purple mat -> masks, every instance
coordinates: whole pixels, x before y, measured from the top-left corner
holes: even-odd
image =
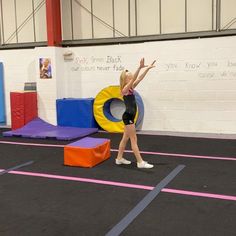
[[[78,138],[84,137],[97,132],[99,128],[87,128],[69,127],[55,126],[48,123],[39,118],[36,118],[27,124],[23,127],[12,131],[3,132],[3,136],[7,137],[14,136],[18,136],[28,138],[54,138],[60,140],[70,140]]]
[[[79,147],[88,148],[92,148],[100,145],[106,143],[104,142],[110,141],[109,139],[101,138],[96,138],[86,137],[84,138],[79,140],[75,142],[71,143],[65,146]]]

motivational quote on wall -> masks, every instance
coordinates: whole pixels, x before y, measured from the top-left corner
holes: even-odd
[[[220,59],[222,60],[213,60],[205,61],[207,60],[201,61],[202,60],[184,61],[185,60],[171,62],[159,61],[157,59],[156,72],[190,72],[196,74],[197,72],[197,77],[203,79],[215,79],[220,80],[231,79],[236,79],[236,59],[234,60]],[[121,56],[112,56],[108,55],[110,56],[98,57],[93,56],[87,57],[85,56],[75,57],[71,71],[74,72],[80,71],[81,72],[92,72],[96,71],[101,72],[115,72],[124,70],[126,68],[124,64]]]
[[[74,61],[75,65],[71,67],[71,70],[74,71],[108,71],[121,71],[125,68],[122,62],[122,57],[120,56],[112,56],[98,57],[90,56],[92,57],[87,57],[81,56],[83,57],[76,57]]]
[[[198,61],[190,62],[182,61],[173,63],[169,62],[168,63],[164,63],[162,67],[162,70],[171,72],[178,71],[190,72],[197,73],[198,77],[201,78],[205,78],[226,79],[236,79],[236,59],[235,61],[231,60],[221,60],[217,61]]]

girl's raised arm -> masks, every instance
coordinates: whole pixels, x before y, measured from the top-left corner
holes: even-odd
[[[154,65],[156,61],[155,59],[148,67],[147,65],[147,67],[144,71],[133,83],[133,88],[134,88],[139,84],[141,80],[143,80],[147,73],[150,69],[155,67],[155,65]]]

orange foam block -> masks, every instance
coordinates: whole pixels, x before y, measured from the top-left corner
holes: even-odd
[[[64,147],[64,165],[72,166],[87,167],[92,167],[96,165],[101,162],[102,162],[110,157],[110,139],[85,137],[85,138],[81,139],[78,141],[69,144]]]

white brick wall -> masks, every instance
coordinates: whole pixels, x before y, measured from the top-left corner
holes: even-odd
[[[66,64],[67,81],[71,81],[72,86],[68,86],[67,94],[73,96],[77,93],[84,97],[93,97],[103,88],[113,84],[118,84],[120,71],[114,71],[113,65],[121,66],[133,70],[137,67],[139,60],[143,55],[146,59],[147,63],[154,59],[158,59],[157,65],[147,76],[137,88],[143,99],[145,106],[145,117],[142,130],[151,130],[214,133],[236,133],[236,125],[233,125],[236,117],[236,44],[236,37],[224,37],[220,38],[200,39],[189,40],[169,41],[125,45],[71,48],[74,53],[77,60]],[[116,63],[106,63],[108,55],[114,58],[120,57],[120,62]],[[103,66],[109,70],[101,71],[99,68]],[[75,86],[77,83],[81,91]],[[96,57],[98,62],[94,62]]]
[[[4,75],[5,101],[7,125],[11,125],[10,103],[10,92],[13,91],[23,91],[24,87],[24,82],[34,82],[36,78],[35,75],[35,61],[34,50],[30,49],[26,50],[1,50],[0,53],[0,61],[3,62],[4,71]]]
[[[0,61],[4,62],[5,78],[5,90],[7,109],[7,123],[10,124],[9,91],[22,90],[24,82],[31,81],[37,81],[39,97],[39,116],[51,123],[56,124],[56,109],[55,102],[56,98],[71,97],[95,97],[99,91],[105,87],[118,84],[120,71],[124,68],[134,71],[138,65],[140,57],[145,57],[147,64],[157,58],[157,65],[136,88],[144,100],[145,112],[142,130],[169,131],[212,133],[236,133],[236,127],[235,123],[236,111],[236,37],[222,37],[218,38],[179,40],[134,44],[85,47],[74,47],[69,49],[76,55],[73,62],[64,61],[62,55],[66,48],[38,48],[34,50],[18,50],[0,51]],[[51,57],[53,66],[53,80],[39,80],[38,67],[38,61],[39,57]]]

